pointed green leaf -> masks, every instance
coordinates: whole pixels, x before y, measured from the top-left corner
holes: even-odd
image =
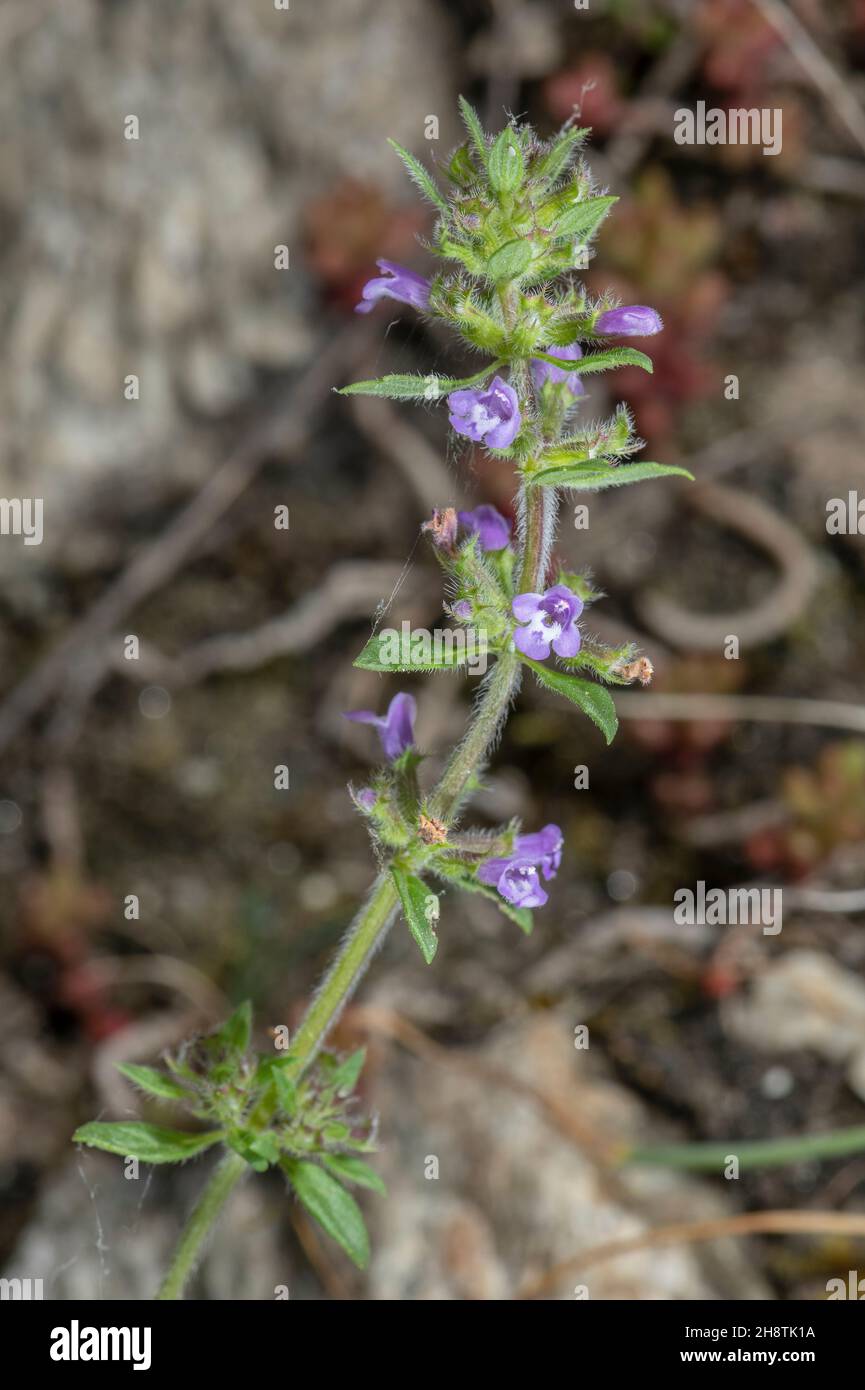
[[[582,144],[590,129],[571,126],[563,129],[545,154],[532,169],[532,177],[543,181],[550,186],[561,176],[578,146]]]
[[[600,729],[609,745],[619,727],[614,703],[608,691],[603,687],[593,682],[582,680],[551,666],[547,666],[523,656],[522,661],[531,668],[540,684],[578,705],[582,710]]]
[[[392,138],[387,141],[400,157],[406,167],[410,177],[426,198],[443,212],[447,213],[449,209],[446,201],[429,173],[419,161]]]
[[[471,105],[464,97],[459,96],[459,105],[463,121],[482,162],[482,168],[487,166],[488,152],[485,134],[477,113]]]
[[[558,238],[578,239],[587,242],[594,234],[613,206],[619,199],[615,196],[604,195],[586,199],[576,202],[557,217],[553,229],[554,235]]]
[[[369,1239],[361,1212],[353,1197],[345,1190],[333,1175],[315,1163],[294,1159],[284,1159],[282,1166],[299,1200],[313,1218],[341,1247],[355,1264],[362,1269],[367,1266],[369,1259]]]
[[[431,909],[438,901],[437,897],[422,880],[397,866],[392,866],[391,870],[399,895],[405,920],[427,964],[431,963],[436,953],[438,941],[432,922],[438,916]]]
[[[340,1063],[328,1080],[329,1085],[335,1086],[337,1092],[341,1095],[347,1095],[356,1088],[365,1060],[366,1050],[363,1046]]]
[[[294,1115],[297,1104],[297,1089],[296,1084],[283,1070],[275,1068],[272,1073],[272,1077],[280,1110],[287,1115]]]
[[[511,126],[506,126],[493,142],[488,161],[488,172],[491,187],[498,193],[512,193],[520,187],[525,175],[525,164],[522,150],[515,131]]]
[[[372,380],[353,383],[337,390],[338,395],[363,395],[405,400],[417,399],[435,401],[455,390],[480,384],[502,364],[501,360],[495,360],[470,377],[460,379],[445,377],[432,373],[425,376],[414,374],[395,374]]]
[[[228,1139],[229,1146],[243,1158],[257,1172],[265,1172],[270,1166],[279,1162],[281,1152],[277,1136],[273,1131],[265,1130],[256,1132],[247,1130],[231,1134]]]
[[[669,476],[681,476],[693,482],[693,475],[684,468],[650,462],[607,464],[597,460],[591,460],[569,464],[563,463],[550,468],[543,468],[531,476],[531,483],[546,486],[557,486],[583,491],[596,491]]]
[[[376,1171],[362,1160],[348,1155],[325,1154],[321,1157],[324,1165],[339,1179],[370,1190],[382,1196],[387,1196],[387,1191],[384,1183]]]
[[[382,672],[431,672],[456,670],[470,662],[475,662],[488,653],[485,630],[480,629],[474,633],[472,642],[467,640],[462,630],[445,628],[436,630],[432,635],[422,629],[413,634],[405,634],[392,627],[372,636],[353,664],[358,668]]]
[[[534,351],[533,356],[577,374],[589,374],[630,365],[639,366],[651,374],[653,370],[652,360],[645,354],[633,348],[613,348],[605,351],[588,355],[574,361],[557,357],[553,354],[545,353],[539,350]]]
[[[118,1064],[117,1069],[128,1079],[145,1092],[164,1099],[186,1099],[189,1094],[186,1088],[159,1070],[146,1066],[128,1063]]]
[[[182,1162],[202,1152],[223,1138],[222,1130],[193,1134],[163,1128],[142,1122],[126,1121],[122,1122],[90,1122],[78,1128],[73,1135],[73,1141],[126,1157],[133,1157],[148,1163],[165,1163]]]
[[[502,245],[491,255],[487,264],[487,273],[491,279],[497,282],[506,282],[517,278],[525,272],[532,259],[532,246],[526,239],[514,239]]]
[[[232,1054],[241,1055],[246,1052],[250,1040],[252,1021],[252,1007],[251,1002],[247,1000],[240,1004],[223,1026],[214,1034],[214,1040]]]

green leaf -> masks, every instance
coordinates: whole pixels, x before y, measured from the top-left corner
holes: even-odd
[[[340,1064],[329,1078],[329,1084],[335,1086],[336,1091],[342,1095],[346,1095],[355,1089],[365,1061],[366,1049],[362,1047],[356,1051]]]
[[[421,630],[413,634],[404,634],[393,627],[372,636],[354,662],[354,666],[362,669],[383,672],[428,672],[456,670],[487,653],[483,630],[476,632],[474,642],[469,643],[460,629],[438,628],[433,635]]]
[[[138,1087],[149,1094],[166,1099],[187,1099],[189,1094],[187,1089],[159,1070],[146,1066],[128,1063],[117,1065],[117,1069]]]
[[[463,142],[454,152],[446,168],[447,175],[451,182],[462,188],[466,188],[477,181],[478,171],[473,161],[469,147],[469,142]]]
[[[564,129],[555,140],[547,152],[532,170],[532,176],[551,184],[562,174],[577,146],[582,143],[589,131],[589,128],[577,128],[572,126]]]
[[[532,259],[532,246],[526,239],[514,239],[497,248],[487,262],[487,272],[490,278],[498,283],[515,279],[525,272]]]
[[[502,130],[493,143],[488,160],[488,173],[491,187],[498,193],[512,193],[520,187],[525,175],[525,164],[522,150],[515,131],[510,125]]]
[[[438,942],[437,937],[427,913],[431,898],[437,900],[436,896],[421,879],[396,866],[392,866],[391,870],[399,895],[406,922],[427,964],[431,963],[436,953]]]
[[[608,691],[596,683],[579,679],[556,668],[546,666],[522,655],[521,660],[532,669],[540,684],[576,704],[600,729],[609,745],[619,727],[614,703]]]
[[[282,1113],[289,1116],[295,1113],[297,1105],[297,1088],[296,1084],[287,1073],[278,1067],[274,1067],[271,1073],[279,1107]]]
[[[413,181],[427,199],[446,214],[449,210],[448,204],[429,173],[425,168],[413,155],[391,138],[388,142],[400,157]]]
[[[247,1000],[240,1004],[223,1026],[213,1035],[214,1041],[225,1048],[229,1052],[236,1055],[241,1055],[246,1052],[250,1040],[252,1021],[252,1007],[251,1002]]]
[[[284,1159],[282,1166],[299,1200],[313,1218],[341,1247],[355,1264],[362,1269],[367,1266],[369,1259],[369,1239],[361,1212],[353,1197],[346,1191],[331,1173],[315,1163],[294,1159]]]
[[[537,350],[532,353],[534,357],[579,374],[589,374],[630,365],[639,366],[651,374],[653,370],[652,360],[645,354],[633,348],[613,348],[606,351],[588,355],[576,360],[561,359],[554,355]]]
[[[202,1152],[223,1138],[222,1130],[195,1134],[166,1129],[143,1122],[126,1121],[122,1122],[89,1122],[78,1128],[73,1135],[73,1141],[126,1157],[133,1157],[149,1164],[182,1162]]]
[[[682,476],[693,482],[693,475],[684,468],[650,462],[641,462],[613,465],[594,460],[569,464],[563,463],[551,468],[544,468],[532,475],[530,480],[533,484],[561,487],[584,491],[596,491],[669,476]]]
[[[436,401],[455,390],[476,385],[482,382],[503,363],[498,358],[472,376],[461,379],[445,377],[434,374],[423,376],[416,374],[394,374],[371,380],[353,383],[337,390],[338,395],[363,395],[402,400],[420,400]]]
[[[355,1185],[371,1190],[382,1196],[387,1196],[387,1191],[384,1183],[376,1171],[363,1161],[348,1155],[338,1155],[324,1154],[322,1158],[323,1163],[335,1176]]]
[[[279,1162],[281,1153],[278,1139],[275,1133],[269,1130],[256,1131],[242,1131],[229,1135],[229,1146],[242,1157],[256,1172],[265,1172],[270,1166]]]
[[[591,238],[618,199],[617,197],[604,195],[585,199],[574,204],[556,219],[553,229],[556,238],[566,237],[586,241]]]
[[[459,105],[464,124],[481,159],[483,168],[487,167],[488,152],[485,134],[477,113],[468,101],[460,95]]]

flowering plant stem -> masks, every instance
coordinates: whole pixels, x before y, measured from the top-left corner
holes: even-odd
[[[295,1035],[291,1049],[294,1071],[298,1076],[308,1067],[358,982],[370,958],[392,923],[399,903],[393,878],[386,865],[379,875],[368,898],[350,926],[340,950],[324,978]],[[504,654],[496,664],[460,745],[455,749],[429,804],[434,813],[447,821],[455,814],[471,779],[479,773],[500,730],[509,705],[520,683],[520,665],[512,655]],[[234,1187],[250,1168],[237,1154],[228,1154],[218,1165],[184,1228],[157,1298],[161,1300],[180,1300],[206,1238]],[[258,1119],[267,1120],[274,1101],[267,1095],[259,1106]]]
[[[381,298],[397,301],[452,327],[464,346],[484,352],[487,364],[467,378],[397,373],[340,388],[341,394],[432,402],[445,400],[453,431],[513,468],[519,480],[516,542],[508,519],[487,503],[470,512],[436,508],[425,525],[446,578],[446,614],[458,625],[393,643],[394,629],[373,633],[354,665],[383,673],[470,670],[476,640],[496,661],[481,687],[469,725],[430,794],[421,791],[413,693],[394,694],[386,712],[347,710],[349,720],[376,728],[386,761],[366,786],[349,791],[369,830],[381,870],[292,1038],[275,1038],[272,1053],[251,1055],[252,1005],[243,1003],[221,1027],[166,1058],[167,1073],[133,1063],[120,1066],[129,1080],[150,1096],[180,1104],[207,1128],[181,1132],[143,1121],[91,1122],[76,1130],[75,1141],[150,1163],[181,1162],[219,1143],[227,1150],[188,1221],[159,1294],[160,1299],[180,1299],[210,1230],[243,1173],[279,1167],[300,1204],[360,1269],[369,1263],[369,1238],[351,1186],[384,1193],[384,1184],[362,1156],[374,1150],[374,1124],[357,1113],[355,1092],[363,1065],[363,1049],[342,1058],[323,1044],[399,910],[428,966],[437,953],[439,901],[428,880],[442,880],[451,891],[482,894],[527,935],[561,863],[565,835],[555,823],[525,834],[518,819],[492,830],[452,833],[497,741],[525,672],[591,719],[609,744],[618,728],[614,702],[606,686],[649,680],[652,665],[629,645],[614,650],[583,636],[577,623],[585,605],[598,597],[588,577],[559,569],[547,588],[559,490],[592,492],[685,472],[674,466],[630,459],[641,446],[624,405],[610,420],[579,424],[582,376],[628,365],[651,371],[651,359],[631,347],[606,347],[606,337],[656,334],[662,322],[648,306],[618,306],[608,295],[594,301],[570,276],[616,199],[598,192],[580,151],[585,134],[570,122],[548,142],[515,121],[487,136],[471,106],[460,100],[467,136],[446,167],[448,197],[416,157],[395,145],[414,182],[439,213],[431,246],[441,266],[431,279],[382,258],[357,308],[367,314]]]

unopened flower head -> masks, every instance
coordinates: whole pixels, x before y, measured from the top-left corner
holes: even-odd
[[[485,551],[494,551],[503,549],[508,545],[511,537],[511,529],[508,522],[492,504],[482,504],[471,511],[459,511],[458,518],[460,525],[468,531],[478,536],[481,549]]]
[[[416,701],[412,695],[405,693],[399,693],[390,701],[386,716],[378,716],[372,711],[363,710],[346,712],[345,717],[354,722],[370,724],[377,728],[385,756],[393,761],[414,744],[414,721],[416,717]]]
[[[582,640],[576,621],[583,609],[582,600],[563,584],[557,584],[542,594],[528,593],[517,595],[512,602],[512,611],[519,624],[514,633],[514,642],[518,650],[531,659],[542,661],[549,657],[551,649],[558,655],[565,658],[577,656]]]
[[[594,325],[595,332],[601,335],[616,336],[651,336],[663,330],[663,324],[660,316],[655,309],[646,306],[634,305],[620,307],[606,311],[599,316]]]
[[[366,314],[371,312],[378,300],[388,298],[410,305],[419,310],[426,310],[429,300],[430,282],[412,270],[385,259],[378,259],[376,263],[384,274],[369,281],[363,286],[361,302],[355,308],[355,312]]]

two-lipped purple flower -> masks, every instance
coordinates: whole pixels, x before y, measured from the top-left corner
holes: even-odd
[[[493,449],[505,449],[512,443],[521,426],[521,416],[517,395],[513,388],[497,375],[487,388],[471,389],[467,388],[454,391],[448,396],[449,422],[458,434]]]
[[[514,630],[514,643],[518,650],[531,659],[541,661],[549,658],[551,649],[560,657],[567,658],[577,656],[582,642],[577,621],[583,609],[583,601],[563,584],[557,584],[541,594],[528,592],[515,596],[512,602],[512,612],[520,625]]]
[[[548,901],[548,895],[541,884],[541,873],[546,881],[554,878],[561,862],[563,835],[559,826],[550,823],[537,833],[517,836],[512,853],[508,856],[489,859],[477,869],[477,877],[481,882],[497,889],[501,896],[514,905],[529,908],[540,907]]]

